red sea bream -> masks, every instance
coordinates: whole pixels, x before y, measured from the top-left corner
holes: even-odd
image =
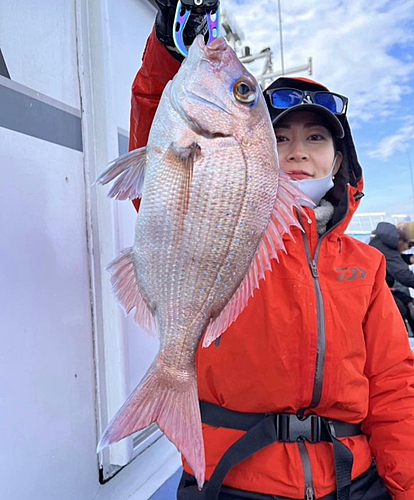
[[[302,210],[298,200],[304,197],[279,170],[275,136],[260,87],[222,37],[205,47],[203,37],[198,37],[176,76],[165,88],[151,130],[147,146],[119,158],[99,177],[98,182],[104,184],[116,179],[109,195],[120,200],[141,197],[141,205],[137,217],[135,243],[109,265],[114,292],[126,312],[135,309],[135,320],[141,326],[158,334],[160,342],[159,352],[143,379],[106,428],[98,446],[99,450],[155,422],[184,456],[191,467],[200,487],[204,484],[205,461],[194,358],[201,341],[206,348],[227,329],[244,308],[278,252],[284,249],[282,238],[291,225],[299,226],[295,213]]]

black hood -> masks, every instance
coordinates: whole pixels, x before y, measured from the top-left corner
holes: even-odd
[[[380,222],[377,226],[375,230],[375,238],[380,239],[383,244],[392,249],[397,250],[398,242],[400,237],[398,232],[396,226],[390,223],[386,222]]]
[[[342,154],[343,158],[341,167],[335,176],[334,183],[334,187],[323,197],[334,205],[335,209],[334,215],[329,225],[334,225],[344,217],[348,204],[346,189],[346,183],[358,189],[355,199],[359,199],[363,197],[362,189],[363,183],[362,169],[359,162],[349,123],[346,114],[342,115],[333,115],[330,111],[326,111],[330,114],[341,124],[344,132],[344,137],[340,139],[334,132],[336,128],[332,127],[336,147]],[[298,78],[280,77],[271,84],[264,90],[264,95],[273,124],[283,112],[272,107],[266,91],[273,89],[278,88],[288,87],[300,90],[319,91],[329,91],[328,88],[312,80],[304,78]],[[320,113],[321,106],[313,104],[306,104],[307,109],[310,110],[314,106],[314,111]],[[294,109],[305,105],[301,104],[290,109]]]

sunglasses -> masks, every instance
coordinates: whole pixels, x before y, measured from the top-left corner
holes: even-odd
[[[327,91],[303,91],[292,88],[281,88],[277,89],[271,89],[266,92],[273,108],[280,110],[287,109],[302,104],[316,104],[322,106],[337,115],[344,115],[347,109],[348,99],[347,97]]]

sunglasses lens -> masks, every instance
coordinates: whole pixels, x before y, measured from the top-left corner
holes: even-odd
[[[314,96],[314,103],[322,106],[326,108],[330,111],[335,114],[341,114],[344,109],[344,103],[341,97],[327,92],[317,92]]]
[[[292,107],[297,105],[301,103],[302,99],[302,93],[297,91],[293,89],[282,89],[280,90],[275,90],[271,95],[271,103],[274,108],[284,109]]]

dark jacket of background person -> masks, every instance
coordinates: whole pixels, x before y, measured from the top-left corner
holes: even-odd
[[[398,249],[398,242],[400,236],[395,225],[387,222],[380,222],[377,226],[375,233],[375,237],[371,240],[369,244],[380,251],[386,257],[386,279],[388,286],[393,287],[395,280],[405,286],[414,288],[414,274],[409,268],[407,264]]]

